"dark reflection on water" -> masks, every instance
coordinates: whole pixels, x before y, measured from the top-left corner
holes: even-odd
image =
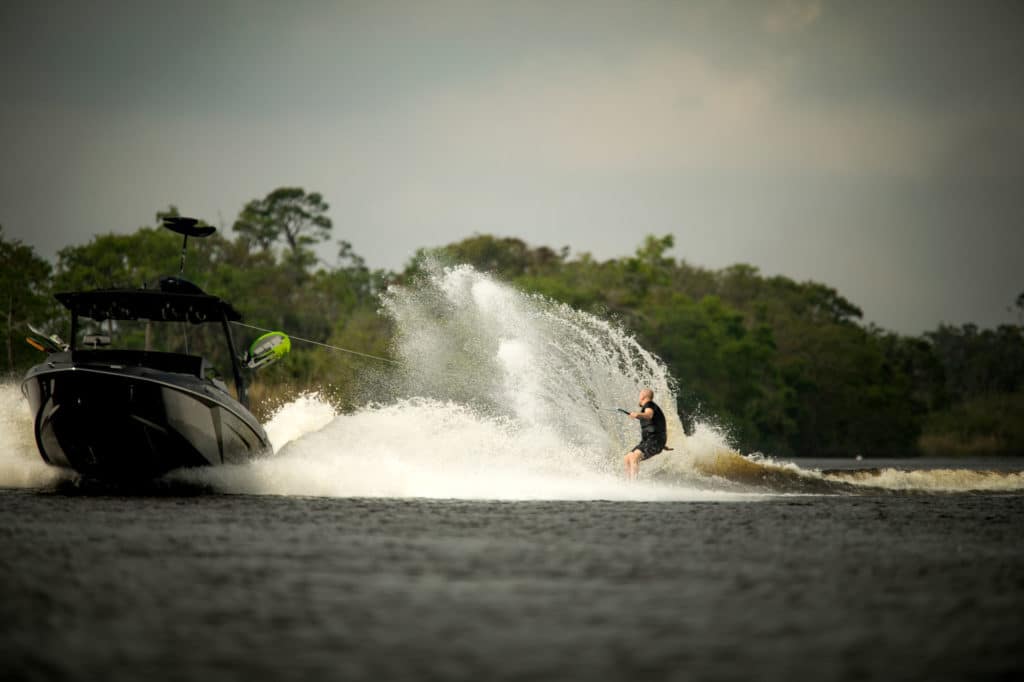
[[[777,497],[754,503],[498,502],[201,496],[122,497],[3,491],[0,499],[0,678],[99,680],[176,679],[475,679],[879,679],[1000,678],[1023,672],[1021,648],[1024,619],[1024,496]]]

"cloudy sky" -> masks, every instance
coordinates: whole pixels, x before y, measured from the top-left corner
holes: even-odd
[[[330,203],[336,231],[375,267],[399,268],[419,246],[441,245],[481,231],[609,258],[631,253],[646,234],[675,234],[675,256],[708,268],[748,262],[768,273],[826,282],[865,309],[865,320],[911,334],[945,323],[1016,321],[1009,308],[1024,288],[1024,9],[1020,2],[837,2],[805,0],[670,2],[621,1],[465,2],[14,2],[0,6],[0,225],[46,257],[101,232],[130,232],[169,204],[228,228],[244,202],[285,184],[320,191]]]

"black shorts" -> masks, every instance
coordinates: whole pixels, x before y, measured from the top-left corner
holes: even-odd
[[[652,437],[644,439],[631,450],[631,452],[638,450],[641,452],[641,461],[648,459],[662,452],[666,444],[667,439],[663,438]]]

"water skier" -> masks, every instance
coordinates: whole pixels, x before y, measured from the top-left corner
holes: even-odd
[[[653,391],[649,388],[643,388],[639,394],[639,412],[629,412],[628,417],[641,421],[641,441],[624,459],[627,478],[632,481],[637,477],[639,470],[639,463],[660,453],[666,449],[667,434],[665,417],[661,409],[653,400]]]

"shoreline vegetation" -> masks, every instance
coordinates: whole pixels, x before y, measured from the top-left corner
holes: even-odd
[[[389,320],[378,314],[379,295],[391,283],[414,283],[429,259],[443,265],[467,263],[527,292],[539,294],[618,323],[666,362],[679,385],[679,410],[684,417],[712,421],[727,431],[739,449],[784,457],[1024,455],[1024,328],[1004,324],[995,329],[942,325],[920,336],[904,336],[862,322],[862,310],[827,285],[762,274],[744,263],[713,271],[667,255],[674,245],[672,236],[648,236],[632,256],[602,261],[565,247],[531,246],[518,239],[477,234],[447,246],[421,249],[400,272],[373,270],[341,239],[333,265],[317,259],[312,247],[335,238],[323,196],[287,186],[246,204],[230,227],[190,244],[185,276],[209,292],[232,302],[249,323],[375,355],[387,356],[393,332]],[[97,235],[87,243],[63,247],[52,264],[0,230],[0,321],[4,342],[2,371],[16,379],[41,356],[24,342],[28,322],[66,337],[68,321],[51,293],[76,289],[152,286],[160,275],[177,273],[181,240],[159,226],[164,216],[179,215],[173,205],[133,233]],[[278,405],[304,391],[320,389],[341,410],[352,410],[371,397],[359,377],[366,372],[387,372],[360,359],[297,343],[289,360],[259,373],[251,388],[256,414],[263,419]],[[1015,303],[1024,314],[1024,292]]]

